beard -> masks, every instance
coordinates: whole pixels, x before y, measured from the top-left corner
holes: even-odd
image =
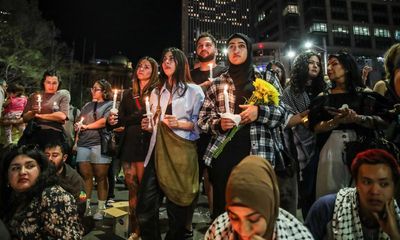
[[[202,62],[208,62],[214,59],[215,55],[215,51],[214,53],[210,53],[208,56],[204,57],[200,56],[202,55],[197,55],[199,61]]]

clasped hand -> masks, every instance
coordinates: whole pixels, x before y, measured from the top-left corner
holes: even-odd
[[[239,106],[243,111],[239,114],[241,118],[240,125],[243,125],[251,123],[257,120],[258,114],[258,107],[255,105],[239,105]],[[223,131],[226,131],[233,128],[235,126],[235,122],[231,119],[225,118],[221,118],[220,124]]]

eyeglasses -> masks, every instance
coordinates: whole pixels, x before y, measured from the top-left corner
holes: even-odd
[[[92,93],[93,92],[102,91],[102,89],[100,88],[93,88],[95,87],[91,88]]]

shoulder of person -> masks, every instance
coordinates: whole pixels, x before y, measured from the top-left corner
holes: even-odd
[[[70,92],[67,90],[65,89],[61,89],[57,91],[57,94],[64,96],[70,96]]]
[[[194,83],[188,83],[187,85],[189,90],[192,91],[198,92],[197,91],[203,92],[202,88],[198,85]]]

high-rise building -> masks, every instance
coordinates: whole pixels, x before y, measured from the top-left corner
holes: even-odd
[[[223,61],[224,59],[223,49],[225,46],[226,39],[233,33],[240,32],[248,35],[252,35],[251,15],[251,0],[182,0],[182,49],[187,55],[190,63],[192,64],[196,61],[195,42],[198,36],[203,32],[210,32],[217,40],[219,52],[217,57],[217,61]]]
[[[338,51],[342,49],[346,49],[356,56],[360,64],[365,64],[361,61],[370,62],[376,64],[380,61],[383,54],[394,42],[400,42],[400,0],[394,0],[286,0],[254,0],[253,5],[255,20],[255,36],[256,40],[261,42],[270,41],[286,42],[286,48],[292,48],[296,50],[300,50],[306,41],[312,41],[315,45],[316,50],[329,53]]]

